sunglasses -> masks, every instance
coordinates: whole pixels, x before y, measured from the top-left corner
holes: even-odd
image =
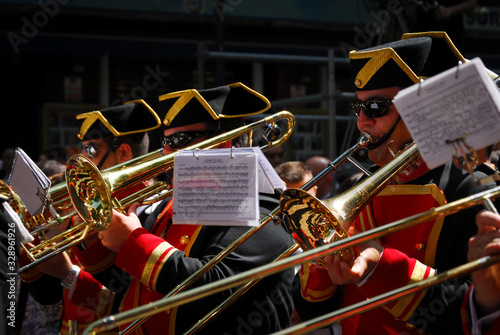
[[[96,148],[95,146],[91,144],[88,144],[82,147],[82,153],[84,153],[91,159],[95,159],[97,156],[98,152],[102,150],[101,148]]]
[[[91,159],[96,159],[99,152],[103,150],[103,148],[96,147],[96,145],[91,143],[90,144],[86,144],[82,149],[82,153],[84,153]],[[108,152],[116,150],[119,146],[118,144],[114,143],[108,147]]]
[[[214,133],[213,131],[189,131],[187,132],[179,132],[172,134],[168,136],[163,136],[161,139],[162,145],[164,148],[167,144],[173,149],[179,149],[185,147],[197,139],[203,137],[210,135]]]
[[[362,110],[366,117],[371,118],[378,118],[386,116],[389,112],[389,107],[393,104],[392,99],[387,99],[385,100],[370,100],[362,102],[361,101],[353,102],[352,101],[351,106],[357,118],[359,118],[361,110]]]

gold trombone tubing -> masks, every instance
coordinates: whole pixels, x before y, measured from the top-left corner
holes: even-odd
[[[70,202],[70,198],[67,191],[67,182],[61,182],[49,188],[49,195],[53,202],[53,206],[57,209],[58,208],[64,208],[65,210],[65,205]],[[118,171],[126,167],[155,159],[164,155],[162,149],[158,149],[139,157],[137,157],[125,162],[114,166],[107,169],[103,170],[103,173],[106,172]]]
[[[81,217],[95,230],[105,230],[110,223],[111,217],[110,203],[117,193],[134,186],[143,181],[148,180],[160,174],[173,166],[176,152],[155,159],[132,165],[116,171],[101,173],[90,160],[81,155],[75,155],[69,158],[66,171],[66,179],[70,196],[73,204]],[[274,124],[284,118],[288,120],[288,129],[282,136],[261,148],[265,150],[280,145],[290,137],[295,125],[295,119],[292,113],[284,110],[275,114],[268,116],[263,119],[227,132],[188,147],[183,150],[204,149],[209,149],[250,132],[257,128],[270,124]]]
[[[256,233],[267,224],[281,212],[279,205],[264,218],[260,222],[259,226],[251,228],[228,246],[197,271],[187,278],[166,295],[163,299],[166,299],[179,293],[186,289],[197,280],[203,276],[206,272],[216,265],[243,243]],[[301,187],[302,190],[308,190],[323,178],[329,173],[336,170],[348,160],[350,161],[352,155],[361,149],[366,147],[372,140],[370,135],[363,132],[355,144],[341,155],[333,161],[329,163],[327,167],[316,176]],[[136,328],[148,320],[150,316],[145,316],[136,320],[121,332],[120,335],[130,334]],[[233,293],[240,295],[245,292]],[[211,318],[215,316],[214,313],[211,313]],[[218,307],[219,311],[222,311],[222,307]],[[231,303],[228,297],[228,305]],[[203,324],[208,323],[205,320]]]
[[[56,209],[68,209],[73,207],[72,203],[67,191],[67,182],[61,182],[49,188],[49,198],[53,201],[53,205]],[[43,234],[50,229],[73,217],[79,213],[75,210],[61,217],[51,219],[45,222],[47,223],[34,228],[30,233],[33,236]],[[141,163],[148,160],[155,159],[162,156],[163,152],[159,149],[145,155],[104,170],[109,172],[116,171],[135,164]],[[28,256],[33,262],[37,259],[33,253],[28,252]],[[28,216],[24,215],[22,220],[23,222],[30,221]],[[156,193],[166,188],[163,184],[157,189]],[[33,252],[37,252],[43,247],[32,248]],[[21,272],[27,270],[33,266],[23,267]],[[68,233],[72,234],[78,230],[72,229]],[[25,223],[26,227],[31,229],[31,224]],[[71,239],[76,240],[78,234]],[[39,255],[41,259],[46,253]],[[54,245],[52,245],[50,249],[54,249]],[[154,193],[150,191],[151,196]],[[48,242],[47,244],[42,247],[48,246]],[[18,202],[21,203],[19,198]],[[86,234],[82,237],[85,238]],[[148,204],[147,202],[142,204]],[[26,251],[27,249],[23,246]],[[66,232],[63,233],[67,235]]]
[[[434,218],[443,217],[477,205],[490,206],[491,200],[500,196],[500,185],[490,190],[484,191],[400,220],[358,234],[293,256],[230,277],[222,280],[189,290],[180,294],[101,319],[90,324],[85,330],[83,334],[96,334],[101,331],[110,330],[118,326],[131,321],[138,317],[144,317],[170,309],[246,283],[251,280],[268,276],[314,259],[324,257],[332,253],[364,243],[416,225],[430,220]],[[435,280],[430,279],[420,282],[419,288],[424,289],[448,279],[471,272],[498,262],[497,256],[483,258],[439,274]],[[414,285],[400,289],[415,290]],[[366,310],[357,310],[356,313],[361,313]],[[337,321],[329,319],[328,322],[332,323]],[[350,308],[359,308],[356,304]],[[385,303],[389,303],[385,299],[381,299]],[[369,306],[373,309],[378,306]],[[405,294],[399,292],[396,294]]]
[[[20,245],[26,253],[31,262],[19,269],[20,274],[32,268],[42,262],[72,247],[81,243],[87,236],[90,231],[90,228],[85,221],[74,226],[51,238],[48,238],[37,245],[29,249],[23,244]],[[168,191],[161,193],[170,187],[164,182],[158,182],[145,188],[140,191],[126,197],[119,202],[114,202],[117,204],[116,209],[123,211],[135,202],[140,202],[142,206],[150,204],[153,200],[144,200],[156,195],[154,201],[158,201],[169,195]],[[75,210],[60,218],[63,222],[77,215],[77,211]],[[47,225],[59,224],[56,219]],[[48,229],[43,226],[44,230]]]
[[[98,183],[111,189],[106,200],[100,199],[103,207],[111,208],[111,202],[116,202],[114,195],[132,186],[156,176],[173,167],[173,161],[176,154],[163,155],[163,151],[160,149],[128,161],[100,172],[91,162],[80,155],[74,155],[84,163],[88,164],[89,170],[84,171],[91,182],[97,177]],[[268,116],[263,119],[222,134],[191,146],[185,149],[207,149],[250,132],[259,127],[275,123],[285,117],[288,121],[288,129],[282,136],[260,148],[265,151],[281,144],[290,137],[295,125],[295,120],[293,114],[287,111],[282,111],[275,114]],[[20,273],[26,271],[44,260],[80,243],[90,231],[86,229],[79,233],[74,227],[69,230],[53,237],[30,249],[24,248],[31,262],[20,269]],[[85,207],[85,200],[77,197],[71,197],[72,203],[76,210],[66,215],[49,221],[46,225],[36,228],[36,234],[44,234],[48,229],[77,214],[83,217],[80,210]],[[62,187],[59,183],[49,190],[50,197],[54,196],[58,202],[66,202],[69,197],[68,191],[64,192]],[[104,216],[97,213],[97,219],[92,221],[84,220],[93,230],[102,230],[108,227],[100,223]],[[140,193],[134,193],[130,199],[124,199],[128,204],[115,206],[117,210],[122,210],[134,202],[143,202],[146,197],[142,196],[138,199]],[[170,195],[173,190],[168,190],[153,201],[160,200]],[[162,185],[157,189],[148,194],[158,193],[167,187]],[[94,203],[88,207],[96,206],[96,198],[93,198]],[[156,187],[161,184],[156,184],[149,187]],[[84,226],[78,225],[79,230]],[[68,186],[68,179],[64,186]],[[70,233],[74,236],[69,237]],[[78,178],[82,177],[81,173]]]
[[[406,286],[393,290],[369,299],[321,316],[301,323],[283,330],[273,333],[278,335],[293,334],[306,334],[312,331],[373,309],[403,298],[428,288],[442,283],[452,278],[464,276],[476,271],[500,262],[500,254],[490,256],[486,256],[482,258],[456,267],[432,277],[419,282],[415,282]]]
[[[240,297],[247,292],[263,278],[254,278],[241,287],[225,300],[217,306],[210,312],[201,319],[187,331],[183,334],[195,334],[199,331],[208,323],[214,318],[224,311],[234,302]],[[291,256],[292,254],[300,248],[298,244],[296,242],[283,253],[276,258],[274,262],[284,259]]]

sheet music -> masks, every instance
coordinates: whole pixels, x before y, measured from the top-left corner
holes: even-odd
[[[20,148],[16,148],[15,156],[11,174],[9,178],[9,183],[13,189],[19,196],[32,216],[42,213],[44,206],[44,204],[37,194],[38,192],[45,197],[51,184],[50,180],[45,175],[24,151]]]
[[[182,151],[176,155],[174,162],[174,187],[173,218],[174,224],[186,224],[254,226],[259,224],[257,173],[258,167],[258,156],[252,148],[239,148],[237,149],[219,149],[188,151]]]
[[[258,156],[259,167],[258,184],[259,188],[259,192],[264,193],[273,194],[275,189],[286,189],[286,185],[283,181],[279,176],[267,158],[259,147],[253,147],[251,148]]]
[[[471,61],[432,77],[419,84],[414,85],[399,92],[393,101],[408,129],[412,137],[415,141],[424,160],[429,168],[434,168],[452,160],[452,147],[445,142],[449,140],[455,140],[465,134],[467,144],[476,150],[486,147],[500,140],[500,93],[498,88],[487,73],[483,63],[478,57]]]

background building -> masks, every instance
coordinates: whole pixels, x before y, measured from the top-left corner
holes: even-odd
[[[55,150],[70,153],[77,143],[74,119],[75,114],[142,98],[155,108],[160,94],[190,88],[204,88],[240,81],[261,92],[271,100],[274,110],[289,109],[297,115],[298,124],[294,136],[287,144],[288,159],[303,160],[315,153],[333,158],[347,147],[357,135],[348,102],[352,95],[346,56],[350,49],[359,49],[400,38],[402,32],[413,30],[416,5],[424,2],[401,0],[375,1],[316,0],[312,1],[290,0],[123,0],[119,1],[105,0],[0,0],[0,96],[2,103],[2,130],[0,134],[0,148],[21,147],[35,160],[41,153]],[[464,18],[466,28],[464,54],[468,59],[479,55],[491,70],[500,68],[495,50],[500,34],[498,1],[479,1],[481,6]],[[158,148],[160,143],[153,138],[152,147]]]

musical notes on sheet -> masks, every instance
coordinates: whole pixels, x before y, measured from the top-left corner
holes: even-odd
[[[174,223],[213,225],[257,225],[259,216],[258,211],[258,188],[257,184],[258,174],[258,166],[257,154],[249,148],[244,149],[215,149],[195,152],[190,151],[182,152],[176,155],[174,165]]]
[[[487,73],[483,63],[478,57],[469,62],[458,66],[458,68],[453,68],[403,90],[398,93],[393,101],[427,165],[431,169],[452,160],[452,147],[446,143],[461,138],[465,133],[467,143],[474,149],[481,149],[500,140],[500,92]]]

